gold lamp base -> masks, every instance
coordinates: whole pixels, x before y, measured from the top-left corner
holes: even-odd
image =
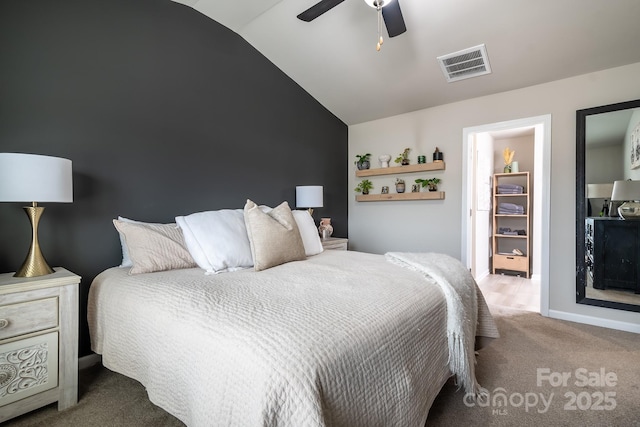
[[[37,231],[40,218],[43,213],[44,209],[43,207],[38,207],[35,201],[31,207],[24,207],[25,212],[29,218],[32,226],[32,240],[29,252],[24,262],[14,275],[14,277],[33,277],[45,275],[53,273],[54,271],[47,263],[43,256],[39,245]]]

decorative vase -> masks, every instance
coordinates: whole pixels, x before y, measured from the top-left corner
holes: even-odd
[[[391,155],[385,154],[387,155],[380,155],[378,158],[382,168],[388,168],[389,166],[389,162],[391,159]]]
[[[396,186],[396,192],[399,193],[404,193],[405,191],[405,183],[397,183]]]
[[[509,165],[505,165],[504,169],[504,173],[511,173],[512,171],[511,164],[507,164]]]
[[[331,236],[333,232],[333,228],[331,224],[331,218],[321,218],[319,227],[318,228],[320,236],[324,239],[329,237]]]
[[[433,154],[433,161],[436,162],[443,162],[443,154],[439,149],[437,146]]]
[[[437,184],[428,184],[428,191],[437,191]]]
[[[357,166],[358,170],[365,170],[370,168],[370,162],[367,160],[363,160],[365,161],[361,161],[357,162]]]
[[[410,160],[406,158],[403,158],[401,162],[401,165],[408,165],[410,164]]]

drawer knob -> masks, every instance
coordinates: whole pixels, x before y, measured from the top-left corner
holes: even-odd
[[[6,319],[0,319],[0,329],[4,329],[5,328],[9,325],[9,321]]]

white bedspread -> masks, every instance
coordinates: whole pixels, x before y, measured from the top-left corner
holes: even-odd
[[[200,269],[179,270],[131,276],[122,268],[109,269],[96,277],[90,289],[88,316],[93,351],[103,355],[103,364],[108,368],[138,380],[146,387],[150,400],[191,426],[423,426],[430,406],[448,377],[447,306],[441,288],[417,273],[386,262],[383,256],[347,251],[327,251],[303,261],[294,262],[259,272],[251,270],[208,276]],[[479,330],[486,336],[497,336],[495,326],[478,290]]]

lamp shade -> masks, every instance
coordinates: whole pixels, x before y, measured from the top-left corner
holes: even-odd
[[[619,180],[614,182],[612,194],[611,199],[613,201],[640,201],[640,181],[624,180]]]
[[[0,153],[0,202],[73,202],[72,165],[72,161],[67,159],[41,155],[17,153]]]
[[[323,186],[296,186],[296,208],[310,208],[323,207]]]
[[[609,199],[611,198],[614,184],[612,183],[608,183],[604,184],[587,184],[587,198],[594,199],[594,198]]]

